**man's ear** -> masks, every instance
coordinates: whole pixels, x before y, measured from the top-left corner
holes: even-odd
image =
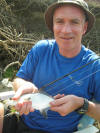
[[[83,31],[83,35],[86,33],[88,25],[88,21],[86,22],[85,22]]]

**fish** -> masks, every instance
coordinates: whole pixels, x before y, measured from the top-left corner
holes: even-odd
[[[47,112],[50,108],[50,102],[51,102],[55,99],[53,97],[48,95],[49,94],[44,93],[36,92],[38,93],[25,94],[20,97],[19,100],[15,101],[16,100],[7,100],[6,103],[8,105],[11,107],[13,107],[19,102],[27,101],[31,101],[32,103],[32,107],[37,110],[39,110],[42,115],[46,118],[47,118]]]

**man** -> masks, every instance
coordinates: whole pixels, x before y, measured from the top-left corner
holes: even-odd
[[[13,99],[16,100],[22,95],[26,93],[38,92],[39,88],[63,76],[67,73],[69,73],[79,68],[88,63],[90,63],[86,66],[81,69],[60,80],[54,84],[43,89],[45,91],[56,98],[54,101],[50,103],[51,107],[49,111],[47,112],[48,118],[46,119],[36,110],[31,106],[31,102],[26,102],[16,104],[16,110],[21,114],[20,120],[14,124],[18,128],[16,132],[19,133],[31,132],[38,133],[71,133],[77,130],[77,126],[83,114],[87,113],[86,114],[100,121],[100,104],[97,104],[90,101],[94,98],[98,102],[100,102],[100,84],[99,80],[100,70],[100,60],[93,61],[99,57],[94,53],[94,52],[88,49],[81,43],[82,37],[90,31],[93,26],[95,18],[94,18],[93,14],[89,11],[88,6],[85,1],[81,0],[59,0],[59,1],[50,6],[47,10],[45,16],[46,23],[49,28],[54,34],[54,40],[43,40],[38,42],[30,51],[17,74],[18,79],[17,77],[14,81],[14,89],[17,91]],[[6,133],[5,128],[8,129],[7,125],[5,125],[9,119],[4,119],[4,124],[1,124],[1,130],[3,126],[3,133]],[[10,126],[12,123],[12,119],[10,119],[11,124],[7,124]],[[7,129],[7,133],[12,131],[11,128],[9,132]],[[93,63],[89,62],[94,61]]]

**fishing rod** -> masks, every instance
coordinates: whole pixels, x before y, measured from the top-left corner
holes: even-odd
[[[76,81],[78,82],[83,81],[88,78],[97,73],[98,72],[100,72],[100,69],[98,69],[98,70],[90,74],[85,77],[84,77],[79,80]],[[62,89],[57,91],[57,93],[62,91],[66,89],[67,88],[73,87],[72,86],[76,83],[73,83],[71,84],[66,87]],[[55,94],[54,93],[54,95],[55,95]]]
[[[71,79],[75,84],[80,85],[81,81],[77,81],[75,78],[76,77],[83,74],[84,73],[89,71],[90,69],[91,68],[87,68],[86,71],[82,71],[82,72],[77,74],[76,76],[75,74],[73,79],[73,76],[70,75],[68,76],[69,78],[64,80],[64,81],[58,83],[56,87],[59,86],[58,87],[63,84],[67,82],[67,80],[68,82],[70,78]],[[55,88],[55,85],[53,84],[49,86],[51,87],[45,91],[48,93],[51,89],[52,87],[52,89]],[[94,66],[97,67],[99,65],[100,65],[100,64],[97,64]],[[38,92],[43,92],[43,90],[42,90]]]
[[[40,88],[41,89],[43,89],[56,82],[66,77],[79,70],[89,65],[90,64],[91,64],[97,60],[99,60],[100,58],[100,57],[98,58],[97,58],[84,65],[83,65],[80,67],[72,71],[57,79],[47,84]],[[80,79],[81,80],[77,80],[79,81],[77,82],[82,81],[86,79],[92,75],[100,71],[100,69],[90,74],[85,77]],[[8,114],[6,115],[8,116],[13,114],[11,113],[15,113],[16,112],[12,112]],[[66,88],[65,86],[65,88],[61,89],[62,90],[57,91],[57,93],[60,92]],[[74,83],[68,86],[67,87],[70,87],[74,85]],[[0,118],[2,118],[1,115]],[[3,117],[5,117],[4,115]]]
[[[74,73],[75,72],[76,72],[81,69],[89,65],[90,64],[91,64],[97,60],[99,60],[100,58],[100,57],[99,57],[95,59],[84,65],[83,65],[80,67],[70,72],[59,78],[53,81],[52,81],[49,83],[41,87],[40,90],[41,91],[45,88],[49,86],[62,79]]]

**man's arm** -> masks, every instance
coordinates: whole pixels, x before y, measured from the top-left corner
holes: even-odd
[[[27,86],[28,87],[29,85],[30,89],[31,87],[30,92],[37,92],[38,88],[32,83],[21,78],[16,78],[15,80],[14,78],[13,85],[15,91],[16,91],[23,86]]]
[[[88,115],[96,120],[99,120],[100,122],[100,104],[99,104],[89,101],[89,107],[87,112],[87,116]]]
[[[84,102],[84,98],[73,95],[68,95],[60,98],[56,98],[53,102],[49,103],[51,104],[51,110],[54,111],[58,112],[60,115],[64,116],[72,112],[73,111],[74,111],[82,106]],[[90,101],[89,100],[89,105],[88,110],[86,114],[97,120],[100,120],[100,104],[94,103]]]

